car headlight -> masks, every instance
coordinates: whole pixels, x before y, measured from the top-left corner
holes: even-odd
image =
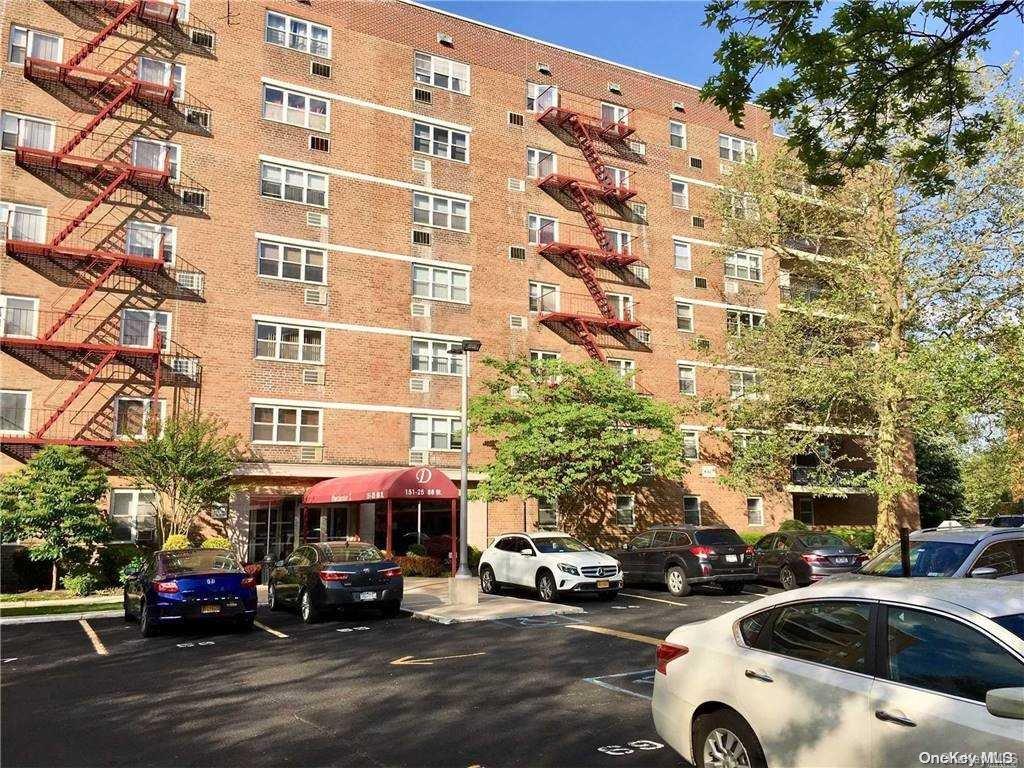
[[[575,576],[579,576],[580,574],[577,568],[572,565],[559,563],[558,568],[563,572]]]

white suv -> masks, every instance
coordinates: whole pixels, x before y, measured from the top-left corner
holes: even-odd
[[[560,532],[537,532],[533,533],[509,533],[500,536],[482,553],[479,566],[481,589],[485,594],[496,594],[505,585],[535,588],[541,600],[554,601],[560,592],[595,593],[604,599],[614,599],[622,585],[622,574],[618,562],[608,555],[597,552],[576,539]]]

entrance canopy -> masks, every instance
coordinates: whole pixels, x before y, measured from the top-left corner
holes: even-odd
[[[303,505],[314,505],[384,500],[397,501],[458,500],[460,491],[442,471],[427,467],[409,467],[395,470],[388,470],[329,479],[313,485],[304,493]]]

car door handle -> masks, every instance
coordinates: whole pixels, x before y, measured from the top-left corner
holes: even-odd
[[[763,672],[748,669],[744,671],[747,678],[754,679],[769,683],[773,682],[773,678],[765,673]]]
[[[879,720],[885,722],[889,722],[907,727],[916,727],[916,723],[902,715],[902,713],[897,715],[883,710],[877,710],[875,713],[875,717]]]

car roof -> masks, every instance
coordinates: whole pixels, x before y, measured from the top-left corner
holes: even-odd
[[[680,524],[676,525],[654,525],[643,532],[662,530],[676,530],[692,532],[692,531],[713,530],[734,530],[726,525],[703,525]]]
[[[937,541],[955,543],[968,543],[972,544],[997,535],[1002,535],[1009,538],[1024,538],[1024,529],[1004,528],[988,526],[963,526],[920,530],[911,533],[911,540],[916,541]]]

